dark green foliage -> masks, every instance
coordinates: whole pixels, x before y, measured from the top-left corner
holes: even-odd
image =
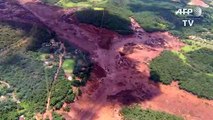
[[[74,76],[75,77],[73,78],[78,77],[82,79],[80,83],[73,83],[76,85],[85,86],[88,79],[89,79],[91,71],[93,67],[93,65],[90,59],[89,54],[84,51],[81,51],[77,48],[68,42],[63,40],[61,41],[63,41],[67,51],[68,52],[72,54],[73,59],[75,59],[75,64],[73,72]],[[78,52],[76,55],[75,51],[79,51]]]
[[[55,112],[52,113],[53,117],[52,115],[53,119],[54,120],[65,120],[63,117]]]
[[[135,18],[138,19],[139,24],[141,24],[146,31],[149,32],[162,31],[169,30],[170,26],[170,23],[160,16],[159,15],[152,12],[141,12],[143,13],[139,13],[135,14]],[[139,19],[141,18],[147,18],[145,19]]]
[[[81,82],[78,80],[72,80],[71,84],[76,87],[80,87],[81,86]]]
[[[0,72],[1,70],[0,78],[4,80],[10,84],[15,90],[17,92],[17,96],[22,102],[26,101],[26,104],[31,104],[29,109],[27,110],[32,112],[34,111],[39,112],[43,112],[45,108],[46,99],[47,93],[47,85],[51,83],[53,79],[53,75],[56,69],[54,68],[46,70],[45,69],[42,62],[33,59],[29,56],[25,54],[21,53],[17,53],[8,57],[0,62]],[[45,73],[48,79],[46,82],[45,78]]]
[[[124,120],[183,120],[183,118],[172,115],[167,113],[161,112],[150,110],[144,110],[142,109],[138,106],[133,106],[129,107],[124,107],[121,111],[122,116],[123,114]]]
[[[78,77],[82,79],[81,84],[83,86],[85,85],[90,76],[90,75],[93,65],[90,60],[88,55],[87,55],[83,53],[79,53],[76,62],[77,60],[77,62],[74,69],[73,74]]]
[[[55,82],[51,91],[52,92],[51,96],[51,100],[50,105],[54,107],[54,105],[56,109],[60,109],[62,106],[64,101],[65,102],[70,103],[74,101],[75,96],[72,90],[71,86],[71,82],[67,80],[62,76],[59,78],[57,78],[59,79]]]
[[[206,75],[205,73],[196,73],[194,72],[189,78],[183,81],[180,81],[180,88],[181,88],[190,92],[200,97],[206,98],[209,99],[213,99],[213,86],[212,88],[213,82],[213,76]]]
[[[68,106],[66,106],[63,110],[67,112],[70,112],[70,107]]]
[[[195,68],[200,71],[202,71],[206,73],[210,73],[209,74],[213,73],[213,50],[208,49],[206,48],[202,48],[204,49],[199,49],[199,50],[186,53],[186,55],[190,62],[191,66]]]
[[[55,106],[55,109],[58,110],[63,106],[63,101],[58,102]]]
[[[7,120],[5,119],[10,120],[15,120],[18,116],[19,115],[16,111],[18,110],[18,106],[15,102],[8,100],[10,101],[1,101],[0,104],[0,119],[3,120]]]
[[[66,104],[67,103],[70,103],[74,102],[75,96],[75,94],[71,91],[69,91],[65,99]]]
[[[172,52],[168,51],[164,51],[161,55],[161,56],[153,60],[150,65],[151,71],[151,79],[155,81],[159,81],[164,83],[165,84],[169,84],[174,80],[178,80],[181,88],[193,93],[194,94],[198,95],[200,97],[204,97],[208,99],[213,99],[213,90],[211,86],[213,85],[213,75],[212,77],[213,69],[213,51],[209,49],[205,48],[203,48],[198,50],[186,53],[185,54],[185,55],[187,59],[188,60],[184,61],[177,56],[177,55]]]
[[[150,65],[151,71],[151,78],[153,78],[153,80],[163,82],[165,84],[169,84],[174,80],[184,79],[182,77],[187,74],[191,74],[189,73],[192,69],[184,64],[180,58],[179,60],[179,57],[173,53],[169,51],[164,51],[161,55],[161,56],[153,60]]]
[[[41,0],[45,3],[55,4],[60,1],[58,0]]]
[[[134,17],[139,24],[148,32],[163,31],[168,30],[173,34],[177,36],[182,38],[186,38],[191,35],[195,35],[212,40],[208,37],[212,37],[212,35],[205,34],[205,32],[213,32],[213,18],[211,17],[213,14],[213,8],[202,8],[203,12],[203,17],[196,19],[185,16],[181,16],[175,15],[175,11],[176,11],[180,8],[194,8],[186,4],[191,0],[182,0],[178,1],[168,0],[158,0],[156,3],[156,0],[107,0],[109,1],[98,4],[87,2],[87,5],[91,5],[93,7],[100,7],[105,9],[106,14],[103,18],[103,11],[85,10],[77,12],[77,17],[79,21],[85,23],[92,24],[98,27],[103,27],[112,30],[116,31],[122,34],[131,34],[132,30],[129,27],[129,18],[130,16]],[[193,27],[184,27],[181,19],[194,19],[195,21]],[[208,3],[212,0],[204,0]],[[69,0],[66,1],[69,2]],[[52,0],[47,0],[50,1]],[[86,6],[81,6],[84,7]]]
[[[7,46],[17,42],[18,41],[29,35],[29,32],[32,26],[27,24],[19,23],[15,23],[11,21],[3,21],[5,22],[0,22],[0,37],[1,35],[0,40],[0,50],[6,47],[9,47]]]
[[[79,21],[83,23],[91,24],[97,27],[106,28],[117,32],[121,34],[131,34],[134,32],[131,29],[130,25],[131,25],[129,21],[118,16],[110,13],[109,12],[104,10],[105,11],[98,11],[90,9],[84,9],[86,10],[78,11],[76,12],[76,16]]]
[[[53,32],[49,31],[46,29],[41,27],[35,26],[32,28],[31,38],[32,37],[30,41],[29,40],[29,45],[27,46],[27,50],[34,51],[39,50],[37,49],[41,48],[43,43],[49,43],[50,41],[54,36]]]
[[[35,51],[42,47],[42,44],[50,41],[50,39],[54,37],[54,36],[53,32],[49,31],[41,26],[28,24],[19,22],[7,21],[3,21],[5,22],[0,22],[0,44],[0,50],[4,48],[10,47],[10,46],[18,44],[17,42],[20,42],[26,39],[28,39],[28,44],[26,48],[28,50]]]
[[[43,42],[49,41],[49,36],[53,36],[46,30],[36,25],[32,25],[23,23],[8,21],[0,22],[1,26],[1,31],[6,29],[5,33],[0,34],[1,40],[4,44],[3,48],[7,48],[9,52],[5,55],[1,56],[0,63],[0,79],[9,83],[12,89],[6,92],[9,92],[14,90],[16,94],[17,99],[21,101],[21,103],[17,105],[17,108],[5,110],[3,116],[1,113],[1,118],[6,120],[7,119],[15,120],[21,115],[25,115],[25,119],[32,119],[34,113],[39,112],[41,113],[45,111],[47,94],[48,86],[50,86],[52,82],[54,74],[56,70],[56,66],[51,69],[47,69],[43,66],[43,62],[37,57],[41,55],[40,53],[29,51],[24,47],[32,48],[36,51],[40,47]],[[20,42],[26,38],[32,41],[22,46],[17,46],[15,50],[11,49],[12,44],[16,45],[16,42]],[[4,103],[5,108],[10,108],[8,104]],[[42,40],[38,42],[32,42],[34,41]],[[37,47],[31,47],[35,45]]]
[[[5,81],[11,85],[11,89],[5,89],[5,93],[0,89],[1,94],[6,94],[15,91],[17,99],[21,101],[21,103],[17,105],[17,104],[13,102],[0,104],[0,106],[5,105],[5,106],[0,108],[0,119],[9,119],[13,120],[17,119],[20,115],[24,115],[26,119],[32,119],[35,113],[41,113],[45,112],[47,97],[49,95],[49,91],[51,91],[51,106],[56,109],[60,109],[64,102],[70,103],[74,102],[75,96],[72,90],[72,86],[70,81],[66,80],[62,71],[59,73],[58,78],[55,82],[53,82],[54,76],[58,66],[53,65],[53,68],[45,68],[44,61],[41,61],[41,57],[43,50],[42,43],[48,43],[54,36],[53,32],[49,32],[47,29],[34,25],[25,26],[24,24],[19,26],[19,24],[4,22],[6,23],[1,23],[3,30],[6,29],[5,33],[0,35],[2,37],[1,41],[6,44],[2,47],[7,47],[23,38],[30,38],[28,43],[23,46],[15,48],[17,50],[12,50],[4,56],[1,56],[0,63],[0,80]],[[77,69],[75,70],[76,76],[80,76],[84,79],[84,83],[88,78],[90,73],[91,65],[88,55],[83,53],[84,52],[79,51],[80,53],[75,57],[77,61],[82,61],[77,63]],[[9,33],[19,33],[20,30],[20,34],[15,34],[12,36],[10,38],[12,42],[8,42],[5,36]],[[64,45],[68,48],[68,53],[72,46],[68,45]],[[75,56],[75,49],[72,48],[71,53]],[[55,56],[54,61],[58,63],[58,58]]]

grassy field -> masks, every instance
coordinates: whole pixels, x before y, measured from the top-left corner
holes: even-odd
[[[150,110],[149,109],[147,110],[141,109],[141,107],[134,105],[136,106],[125,107],[120,111],[123,116],[124,120],[183,120],[183,118],[173,115],[167,113],[161,112]]]
[[[151,79],[155,81],[159,81],[164,83],[165,84],[169,84],[174,80],[179,81],[180,88],[184,89],[200,97],[203,97],[209,99],[213,99],[213,90],[211,86],[213,85],[213,50],[205,47],[203,47],[207,45],[198,43],[194,42],[190,45],[188,45],[182,48],[181,52],[165,51],[161,54],[161,56],[153,60],[150,65],[151,69]],[[193,41],[187,40],[191,42]]]
[[[67,73],[73,73],[73,72],[75,65],[75,61],[72,59],[66,59],[63,64],[63,66],[62,66],[66,74]]]

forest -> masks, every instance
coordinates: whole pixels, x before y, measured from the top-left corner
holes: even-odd
[[[157,82],[161,82],[165,84],[169,84],[173,81],[179,81],[180,88],[181,88],[194,94],[200,97],[206,98],[209,99],[213,99],[213,90],[211,86],[213,85],[213,51],[212,49],[204,48],[199,48],[201,49],[186,52],[182,51],[182,53],[170,51],[165,51],[158,57],[152,61],[150,65],[151,71],[151,79]]]
[[[124,106],[120,112],[123,116],[124,120],[183,120],[183,118],[173,115],[163,112],[156,111],[147,109],[146,110],[141,108],[141,107],[137,105],[133,105],[131,106],[125,107]]]
[[[67,8],[72,7],[76,7],[83,8],[76,12],[76,16],[80,22],[95,25],[93,26],[106,28],[112,30],[121,34],[126,34],[128,35],[133,33],[130,27],[130,22],[129,17],[133,17],[140,24],[142,28],[148,32],[164,31],[168,31],[177,36],[181,38],[187,38],[192,35],[196,35],[204,39],[210,39],[209,37],[213,38],[212,36],[213,28],[212,24],[213,20],[212,16],[213,14],[213,8],[202,8],[204,14],[200,17],[195,19],[194,25],[191,27],[184,27],[181,19],[188,19],[188,16],[183,16],[175,15],[175,11],[176,11],[180,8],[195,8],[186,4],[190,1],[188,0],[182,0],[178,2],[169,0],[160,0],[157,4],[155,0],[101,0],[97,1],[89,0],[43,0],[48,4],[52,4]],[[210,0],[205,1],[210,4]]]
[[[73,81],[68,81],[65,77],[65,69],[60,69],[57,80],[54,80],[55,75],[58,68],[59,59],[58,57],[59,53],[57,47],[53,47],[48,43],[55,39],[57,44],[58,37],[54,36],[54,33],[43,26],[35,25],[24,23],[8,21],[0,22],[1,28],[1,38],[0,40],[4,45],[1,46],[0,58],[0,80],[8,83],[11,87],[10,89],[2,91],[2,95],[6,95],[11,93],[11,92],[15,94],[17,101],[7,98],[0,102],[0,115],[1,113],[0,119],[9,119],[14,120],[23,114],[26,119],[33,119],[36,113],[44,113],[46,110],[47,99],[50,92],[51,91],[50,97],[51,99],[50,103],[51,109],[60,109],[64,102],[69,103],[74,102],[75,96],[79,94],[74,93],[72,89],[73,85],[78,88],[79,87],[85,85],[90,73],[92,66],[90,61],[87,55],[79,50],[78,51],[82,54],[74,54],[77,48],[72,47],[72,45],[68,45],[68,43],[64,43],[67,48],[67,53],[69,53],[71,57],[70,59],[77,62],[71,66],[73,77]],[[81,78],[82,81],[75,80],[75,76]],[[84,68],[82,71],[82,66]]]

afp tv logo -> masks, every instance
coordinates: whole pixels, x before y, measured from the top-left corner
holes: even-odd
[[[177,15],[186,16],[192,18],[190,19],[184,19],[182,20],[183,24],[183,26],[186,26],[184,27],[189,26],[190,26],[190,27],[194,25],[194,21],[196,21],[194,19],[200,18],[202,15],[202,9],[199,7],[195,7],[194,9],[190,8],[185,8],[179,9],[174,13]]]

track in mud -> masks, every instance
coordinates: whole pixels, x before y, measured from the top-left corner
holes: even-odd
[[[169,86],[153,83],[149,81],[149,66],[148,68],[149,61],[158,56],[164,49],[179,50],[183,44],[176,38],[166,32],[148,33],[143,32],[142,28],[137,28],[139,32],[134,35],[126,37],[117,34],[107,30],[100,30],[92,26],[82,24],[68,23],[60,20],[61,16],[68,11],[61,9],[35,2],[32,0],[18,0],[19,4],[26,10],[31,13],[44,24],[54,31],[55,31],[57,35],[63,38],[90,53],[92,59],[97,66],[97,71],[103,75],[92,73],[91,80],[86,87],[82,88],[83,94],[76,103],[70,104],[72,110],[68,113],[61,113],[68,119],[84,120],[86,118],[89,120],[118,120],[122,118],[119,115],[119,111],[122,105],[128,105],[134,103],[138,103],[147,108],[152,108],[157,110],[164,111],[183,116],[187,119],[208,120],[213,119],[213,115],[205,115],[213,112],[212,101],[208,101],[200,99],[190,94],[178,89],[178,87],[171,85]],[[104,37],[108,37],[112,38],[112,44],[109,50],[101,49],[97,42]],[[75,12],[71,8],[70,13]],[[187,102],[187,109],[183,109],[186,105]]]

